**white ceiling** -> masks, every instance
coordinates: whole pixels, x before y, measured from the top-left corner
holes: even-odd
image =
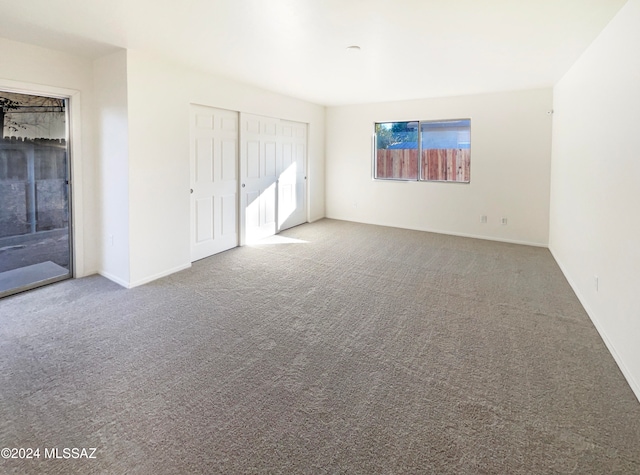
[[[119,47],[153,51],[193,67],[292,96],[327,105],[410,99],[551,86],[561,77],[627,0],[30,0],[26,1],[0,0],[0,36],[89,57],[97,57]],[[351,53],[345,49],[350,45],[361,45],[361,52]]]

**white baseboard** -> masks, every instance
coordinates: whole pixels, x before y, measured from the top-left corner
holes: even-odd
[[[396,225],[385,223],[372,222],[349,219],[335,218],[327,216],[326,218],[340,221],[355,222],[363,224],[369,224],[377,226],[381,226],[418,231],[469,238],[478,239],[522,245],[546,248],[548,247],[548,243],[542,243],[496,237],[483,235],[478,235],[467,233],[461,233],[435,229],[403,226]]]
[[[550,252],[579,300],[615,361],[628,383],[640,403],[640,384],[634,379],[633,375],[617,352],[613,343],[606,333],[596,314],[589,305],[578,287],[568,273],[565,267],[551,248],[549,248]]]
[[[128,281],[126,281],[112,274],[103,270],[99,270],[97,273],[102,276],[118,284],[123,287],[128,288],[129,288],[129,284]]]
[[[186,269],[191,268],[192,264],[190,261],[188,264],[181,265],[176,267],[138,280],[129,284],[129,288],[133,288],[172,274]]]
[[[138,286],[142,285],[183,270],[190,268],[193,264],[189,263],[188,264],[182,265],[138,280],[134,282],[130,282],[126,281],[107,272],[102,270],[97,273],[112,281],[128,289],[131,289]]]

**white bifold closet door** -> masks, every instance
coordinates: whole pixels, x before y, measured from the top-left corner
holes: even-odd
[[[306,164],[307,130],[306,124],[241,113],[240,118],[240,199],[240,216],[242,244],[249,244],[265,237],[273,235],[282,230],[306,222]]]
[[[195,105],[190,105],[190,126],[191,142],[190,146],[191,178],[191,260],[195,261],[237,246],[238,238],[238,113],[230,111]]]

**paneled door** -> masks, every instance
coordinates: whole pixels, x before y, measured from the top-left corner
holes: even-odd
[[[241,143],[240,160],[241,202],[240,206],[241,244],[249,244],[275,234],[284,229],[304,223],[307,219],[306,206],[306,170],[307,124],[242,113],[240,117],[240,139]]]
[[[238,117],[236,112],[195,105],[191,105],[190,116],[190,126],[191,140],[190,149],[191,171],[191,260],[195,261],[232,248],[238,245]]]
[[[306,205],[306,159],[307,137],[307,125],[303,123],[286,121],[281,121],[281,132],[280,137],[282,156],[278,177],[278,232],[285,229],[307,222]]]
[[[241,180],[241,222],[242,244],[250,244],[265,237],[273,235],[277,232],[277,218],[276,214],[277,198],[278,162],[282,159],[279,144],[279,130],[280,121],[276,119],[242,113],[241,118],[241,147],[240,158]]]

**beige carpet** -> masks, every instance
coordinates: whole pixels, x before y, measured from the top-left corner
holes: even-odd
[[[544,249],[327,220],[289,230],[267,244],[235,249],[195,263],[192,269],[128,291],[100,277],[68,281],[0,300],[0,447],[41,448],[40,460],[0,460],[0,473],[233,474],[239,473],[330,474],[640,473],[640,406],[548,251]],[[97,448],[96,459],[43,459],[45,448]]]

